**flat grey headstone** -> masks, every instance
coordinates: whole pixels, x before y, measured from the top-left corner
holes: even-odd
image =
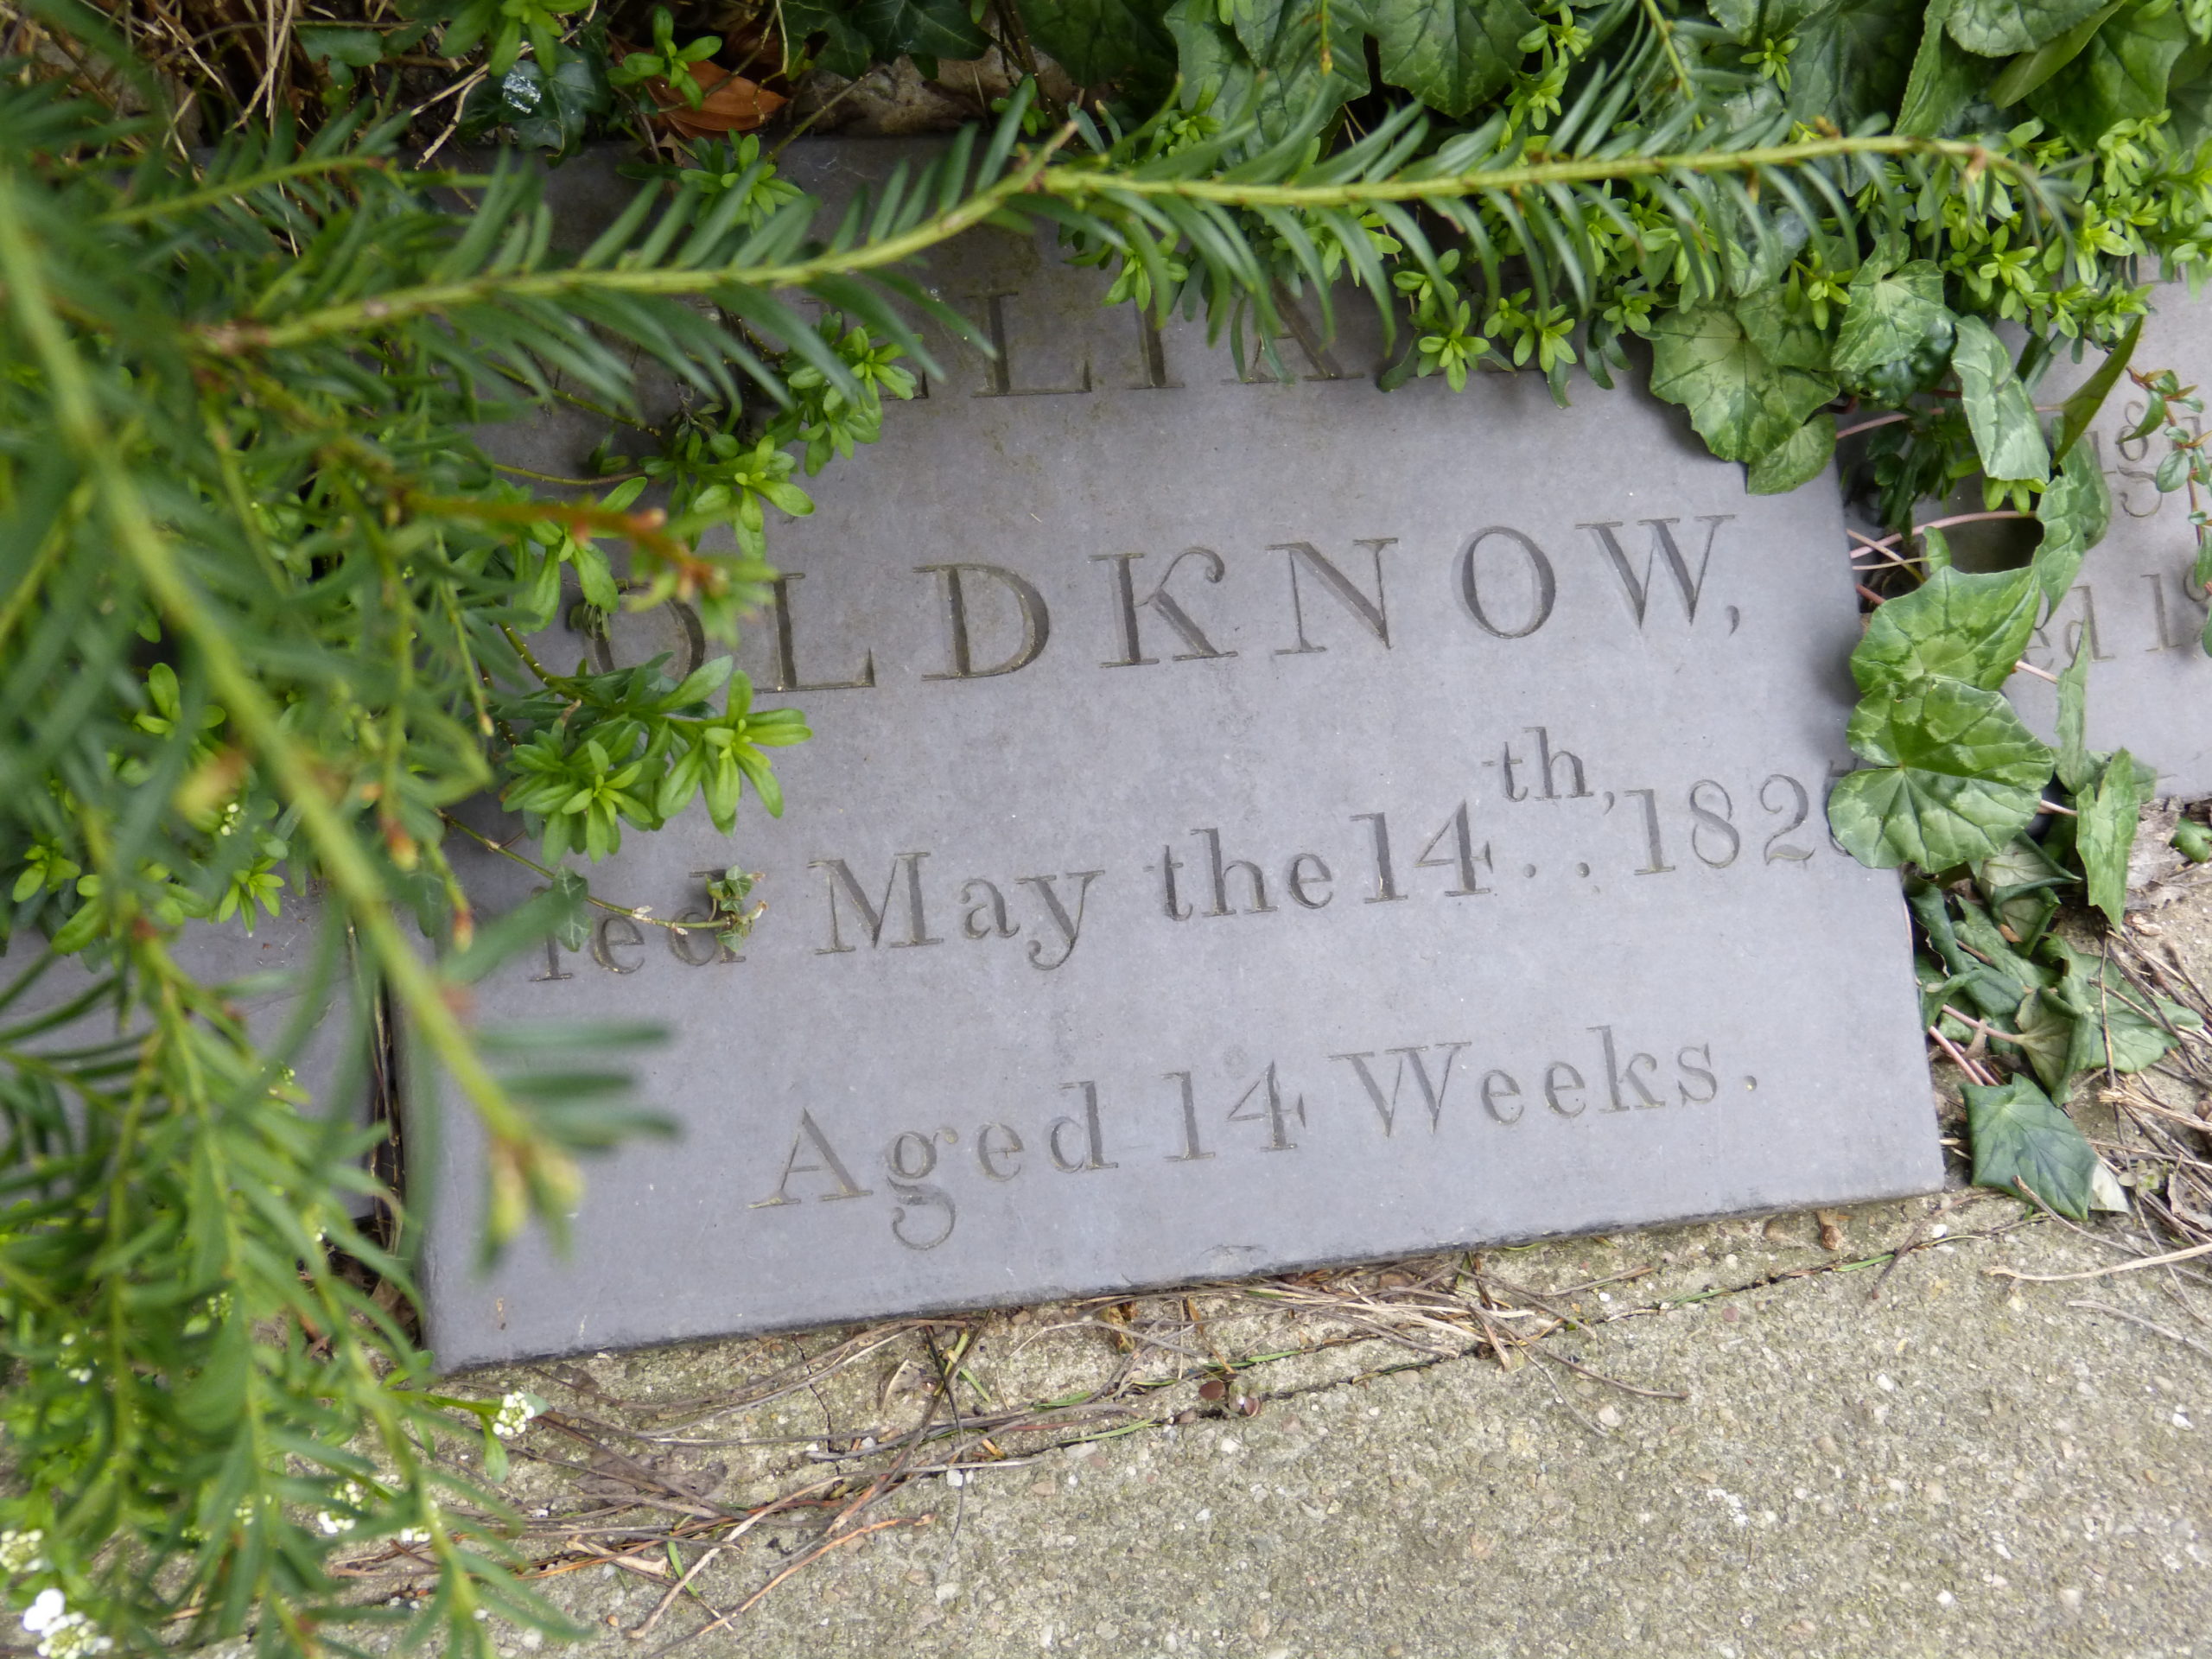
[[[1934,1187],[1942,1172],[1897,877],[1861,868],[1828,842],[1821,804],[1843,747],[1856,611],[1834,488],[1758,499],[1647,396],[1582,389],[1562,411],[1533,374],[1376,391],[1372,332],[1282,348],[1294,382],[1247,384],[1194,325],[1142,334],[1127,310],[1098,308],[1099,278],[989,232],[938,257],[929,280],[997,331],[1007,355],[956,354],[925,399],[890,409],[881,442],[812,482],[819,511],[769,531],[783,598],[739,652],[765,702],[803,707],[818,735],[777,759],[790,807],[778,822],[748,797],[731,837],[695,811],[588,870],[598,896],[665,918],[702,914],[702,872],[759,870],[767,912],[738,953],[604,912],[582,951],[541,947],[478,985],[481,1020],[660,1020],[673,1040],[643,1055],[641,1094],[683,1128],[594,1162],[565,1260],[533,1234],[480,1276],[480,1142],[454,1109],[429,1236],[429,1333],[442,1365],[1127,1288],[1696,1217],[1874,1199]],[[454,859],[487,912],[522,901],[532,874],[456,847]],[[681,618],[640,619],[615,639],[616,661],[696,649]],[[597,434],[550,428],[544,471],[571,470]]]
[[[2161,435],[2140,441],[2128,436],[2145,412],[2142,391],[2123,377],[2090,429],[2113,499],[2111,527],[2104,541],[2088,552],[2068,597],[2050,611],[2022,659],[2052,674],[2067,668],[2086,633],[2093,656],[2087,702],[2088,746],[2102,752],[2126,748],[2158,770],[2158,793],[2195,798],[2212,794],[2212,662],[2200,643],[2207,616],[2206,595],[2190,580],[2196,547],[2186,492],[2160,493],[2152,476],[2167,444]],[[2174,368],[2186,385],[2212,378],[2212,301],[2193,300],[2183,284],[2160,288],[2131,363],[2139,371]],[[2056,704],[2050,683],[2018,673],[2005,689],[2027,722],[2047,740],[2055,736]],[[2045,378],[2037,402],[2054,404],[2094,373],[2103,355],[2092,351],[2077,365],[2063,362]]]
[[[205,984],[225,987],[252,1041],[271,1053],[299,1037],[288,1056],[291,1086],[300,1091],[312,1113],[338,1109],[364,1125],[372,1119],[377,1037],[354,1013],[350,963],[342,940],[325,976],[318,980],[317,962],[327,912],[315,897],[296,890],[284,893],[280,916],[260,914],[251,932],[237,919],[188,922],[173,938],[168,947],[177,964]],[[0,1017],[0,1027],[63,1007],[98,986],[105,975],[82,954],[57,958]],[[111,1001],[33,1039],[33,1047],[74,1048],[112,1038],[119,1030]],[[0,950],[0,989],[12,985],[44,953],[45,941],[26,930]],[[374,1208],[369,1198],[351,1195],[348,1213],[363,1217]],[[397,1171],[396,1141],[391,1155],[376,1160],[386,1179]],[[143,1014],[134,1014],[130,1030],[143,1026]],[[311,1014],[302,999],[315,995]]]

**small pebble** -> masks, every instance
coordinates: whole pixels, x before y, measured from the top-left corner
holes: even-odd
[[[1200,1398],[1210,1402],[1222,1400],[1226,1391],[1226,1385],[1219,1378],[1211,1378],[1202,1383],[1198,1389]]]

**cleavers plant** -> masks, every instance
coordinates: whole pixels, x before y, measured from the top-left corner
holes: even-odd
[[[2050,923],[2069,889],[2116,918],[2145,769],[2082,746],[2084,661],[2064,676],[2060,745],[2031,735],[2000,695],[2029,631],[2102,536],[2110,505],[2083,432],[2120,375],[2133,374],[2201,528],[2212,475],[2177,378],[2129,364],[2155,278],[2202,276],[2212,238],[2212,8],[2169,0],[793,0],[718,7],[338,0],[245,30],[202,0],[9,0],[0,79],[0,866],[14,982],[0,994],[7,1497],[0,1503],[0,1568],[48,1656],[251,1635],[269,1653],[351,1651],[379,1624],[406,1643],[488,1653],[492,1614],[561,1628],[515,1575],[497,1479],[535,1404],[440,1394],[409,1323],[410,1219],[360,1161],[373,1136],[297,1087],[305,1027],[249,1032],[237,987],[202,982],[179,943],[194,924],[274,915],[314,885],[325,923],[315,967],[372,1055],[404,1032],[411,1069],[483,1120],[492,1247],[573,1209],[583,1154],[645,1127],[608,1053],[651,1033],[621,1027],[495,1031],[470,1024],[466,987],[505,953],[584,925],[590,861],[699,804],[725,832],[781,804],[772,754],[808,734],[797,710],[760,709],[725,654],[689,675],[539,661],[528,642],[568,606],[587,624],[682,598],[725,645],[767,591],[779,518],[809,511],[806,479],[854,455],[929,366],[920,322],[982,340],[901,272],[916,255],[979,224],[1055,232],[1120,302],[1194,315],[1274,367],[1281,296],[1377,306],[1399,346],[1383,383],[1523,369],[1560,397],[1643,378],[1760,492],[1807,486],[1839,453],[1881,523],[1850,739],[1866,764],[1835,791],[1835,834],[1867,862],[1913,867],[1931,1027],[2015,1063],[1974,1098],[1980,1173],[2079,1211],[2095,1160],[2054,1102],[2084,1068],[2154,1060],[2182,1012],[2138,1007]],[[833,219],[735,116],[797,95],[810,122],[896,59],[984,118]],[[544,892],[480,925],[446,857],[458,802],[490,791],[525,817]],[[634,204],[586,248],[563,251],[540,193],[543,168],[593,137],[639,143]],[[591,479],[547,479],[492,461],[474,435],[556,404],[607,429]],[[2016,571],[1958,570],[1924,506],[1979,477],[1985,510],[2040,523],[2033,563]],[[410,1553],[432,1587],[409,1606],[358,1605],[332,1563],[369,1547]],[[2062,410],[2037,407],[2043,372],[2086,343],[2112,356]],[[741,934],[759,912],[749,874],[710,881],[711,928]],[[57,958],[90,964],[56,1003]],[[506,146],[440,160],[454,135]]]

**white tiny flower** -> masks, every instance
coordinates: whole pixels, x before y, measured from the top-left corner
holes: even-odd
[[[0,1532],[0,1570],[13,1574],[44,1571],[50,1564],[41,1552],[44,1538],[43,1531],[38,1529],[10,1529]]]
[[[539,1413],[540,1408],[527,1394],[515,1390],[503,1396],[493,1425],[493,1433],[502,1439],[510,1439],[521,1433]]]
[[[327,1535],[338,1535],[352,1531],[357,1523],[353,1515],[340,1515],[327,1510],[318,1512],[317,1523]],[[357,1508],[365,1504],[369,1495],[359,1483],[349,1479],[339,1488],[336,1496],[346,1504]]]
[[[45,1632],[67,1613],[66,1596],[60,1588],[50,1587],[41,1591],[22,1617],[23,1630],[34,1634]]]

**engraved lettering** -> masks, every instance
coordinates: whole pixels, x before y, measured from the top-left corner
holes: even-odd
[[[1672,532],[1678,518],[1650,518],[1637,521],[1652,531],[1652,541],[1639,579],[1614,532],[1623,527],[1618,520],[1578,524],[1594,534],[1603,555],[1619,580],[1629,610],[1640,630],[1645,622],[1654,566],[1662,557],[1681,594],[1688,620],[1694,622],[1719,526],[1733,519],[1733,514],[1700,515],[1697,521],[1708,525],[1705,543],[1694,579]]]
[[[697,923],[698,927],[672,926],[665,931],[669,949],[678,961],[693,967],[742,962],[744,958],[722,942],[719,929],[709,925],[711,918],[707,912],[696,906],[683,911],[671,919],[676,924]],[[702,938],[708,942],[703,954],[697,954],[694,941]]]
[[[1063,1090],[1081,1090],[1084,1097],[1083,1119],[1065,1116],[1055,1120],[1047,1130],[1047,1148],[1056,1167],[1067,1173],[1117,1168],[1118,1164],[1104,1159],[1100,1107],[1096,1082],[1085,1081],[1063,1084]],[[1064,1147],[1063,1136],[1071,1130],[1081,1138],[1082,1147],[1080,1153],[1072,1155]]]
[[[1518,1123],[1525,1109],[1515,1104],[1510,1116],[1500,1107],[1499,1100],[1517,1098],[1522,1093],[1516,1081],[1508,1073],[1499,1070],[1493,1070],[1485,1073],[1480,1083],[1480,1096],[1485,1110],[1497,1122],[1508,1125]]]
[[[1732,824],[1732,801],[1725,787],[1713,779],[1701,779],[1693,785],[1688,795],[1689,809],[1697,822],[1692,828],[1690,838],[1693,854],[1711,868],[1724,868],[1732,865],[1740,850],[1741,838]],[[1701,798],[1701,791],[1709,791],[1720,802],[1717,812]],[[1719,844],[1708,852],[1706,837],[1708,831],[1719,839]]]
[[[1136,597],[1132,570],[1134,561],[1145,556],[1141,552],[1092,556],[1090,563],[1113,564],[1119,629],[1124,654],[1121,658],[1101,663],[1102,667],[1152,665],[1160,659],[1144,655],[1137,611],[1147,607],[1168,624],[1188,649],[1173,658],[1177,662],[1236,657],[1237,652],[1218,650],[1167,588],[1185,559],[1200,558],[1202,580],[1218,586],[1227,569],[1218,552],[1194,545],[1179,553],[1158,583],[1141,600]]]
[[[995,937],[1004,938],[1014,937],[1019,931],[1010,922],[1004,898],[996,886],[987,879],[976,878],[963,885],[959,902],[969,906],[962,917],[962,933],[972,941]],[[979,888],[987,897],[971,903],[969,895]]]
[[[1560,1116],[1569,1117],[1579,1116],[1585,1109],[1585,1103],[1578,1101],[1570,1108],[1560,1101],[1561,1090],[1578,1093],[1586,1086],[1584,1078],[1578,1070],[1566,1062],[1554,1062],[1547,1067],[1544,1076],[1543,1093],[1548,1107]]]
[[[1639,874],[1669,873],[1676,868],[1665,862],[1659,822],[1656,806],[1656,792],[1649,789],[1622,791],[1624,798],[1641,798],[1643,823],[1648,850],[1648,862],[1635,872]]]
[[[978,1131],[976,1146],[977,1162],[986,1178],[1001,1182],[1011,1180],[1020,1173],[1020,1164],[1007,1162],[1018,1157],[1026,1149],[1018,1134],[1009,1124],[995,1123],[983,1125]]]
[[[1076,948],[1083,920],[1089,887],[1104,872],[1094,870],[1068,873],[1065,879],[1077,881],[1072,917],[1052,884],[1056,878],[1047,875],[1018,877],[1020,883],[1035,887],[1052,923],[1058,928],[1065,945],[1056,959],[1047,961],[1046,946],[1039,941],[1031,941],[1027,953],[1033,966],[1046,971],[1065,964]]]
[[[558,955],[558,940],[549,935],[544,942],[547,971],[543,974],[531,976],[531,982],[543,982],[575,978],[574,974],[561,969]],[[536,891],[543,892],[549,889],[540,888]]]
[[[1549,559],[1530,537],[1512,528],[1497,524],[1478,531],[1467,542],[1459,562],[1460,595],[1474,621],[1487,632],[1498,639],[1521,639],[1535,632],[1549,619],[1556,599],[1556,576]],[[1477,555],[1485,541],[1494,537],[1504,537],[1520,549],[1526,563],[1528,600],[1524,619],[1518,626],[1500,626],[1483,600]]]
[[[890,1183],[893,1192],[902,1202],[893,1209],[891,1224],[892,1235],[903,1245],[920,1252],[933,1249],[950,1238],[957,1224],[957,1209],[949,1193],[933,1184],[905,1182],[893,1179]],[[943,1214],[942,1228],[932,1236],[913,1236],[907,1230],[910,1205],[918,1210],[939,1210]]]
[[[1386,814],[1377,812],[1353,816],[1351,822],[1370,822],[1375,863],[1376,891],[1362,901],[1370,904],[1398,900],[1408,897],[1396,887],[1392,861]]]
[[[950,672],[922,676],[926,680],[963,680],[1001,676],[1015,672],[1036,660],[1050,640],[1050,618],[1044,599],[1035,587],[1017,573],[995,565],[963,563],[915,567],[918,574],[939,574],[944,578],[950,636]],[[1001,664],[982,667],[975,666],[963,574],[1000,583],[1014,596],[1021,617],[1021,642]]]
[[[1309,543],[1297,542],[1272,545],[1268,550],[1286,553],[1297,645],[1278,649],[1274,654],[1306,654],[1327,651],[1327,646],[1312,642],[1306,635],[1299,569],[1302,561],[1330,595],[1388,650],[1390,645],[1382,563],[1382,550],[1395,544],[1397,537],[1355,540],[1354,545],[1369,550],[1374,569],[1375,594],[1371,601],[1342,570]]]
[[[880,945],[885,923],[890,912],[902,864],[906,877],[908,938],[891,942],[890,949],[938,944],[944,940],[928,936],[919,868],[920,861],[930,855],[926,851],[895,854],[881,902],[871,903],[843,859],[810,860],[807,868],[823,870],[828,897],[830,945],[817,948],[816,954],[852,953],[857,947],[843,943],[840,931],[839,889],[867,924],[869,944]]]
[[[1640,1107],[1657,1107],[1664,1103],[1651,1092],[1638,1074],[1638,1066],[1651,1068],[1656,1073],[1656,1061],[1653,1055],[1643,1052],[1631,1053],[1624,1067],[1619,1060],[1611,1027],[1603,1026],[1587,1028],[1601,1037],[1610,1103],[1604,1109],[1616,1112],[1630,1109],[1631,1104]],[[1623,1084],[1634,1090],[1638,1098],[1632,1103],[1624,1098]]]
[[[1180,389],[1183,384],[1169,378],[1161,334],[1146,309],[1141,307],[1131,307],[1130,311],[1135,320],[1138,336],[1140,359],[1146,378],[1131,386],[1131,390]]]
[[[1077,395],[1092,391],[1090,367],[1087,359],[1082,363],[1080,385],[1054,388],[1019,388],[1014,385],[1013,354],[1009,346],[1005,308],[1006,300],[1019,297],[1019,290],[1005,290],[985,295],[986,325],[993,352],[988,367],[990,386],[972,395],[978,397]]]
[[[1688,1077],[1700,1079],[1705,1086],[1703,1092],[1694,1094],[1686,1084],[1677,1084],[1677,1092],[1683,1104],[1707,1104],[1716,1098],[1719,1091],[1718,1078],[1711,1069],[1712,1057],[1709,1044],[1681,1047],[1677,1055],[1678,1069]],[[1705,1063],[1702,1066],[1692,1064],[1692,1055],[1699,1056]]]
[[[872,650],[864,651],[863,663],[857,675],[849,679],[810,683],[801,678],[798,665],[790,588],[804,578],[803,573],[786,573],[776,578],[772,585],[771,607],[772,616],[774,678],[766,689],[779,693],[872,688],[877,683]]]
[[[1372,1052],[1339,1054],[1330,1057],[1351,1063],[1382,1123],[1386,1138],[1394,1133],[1396,1106],[1410,1067],[1421,1102],[1428,1114],[1433,1135],[1438,1130],[1454,1063],[1459,1052],[1471,1045],[1465,1041],[1436,1045],[1444,1053],[1441,1073],[1432,1078],[1423,1056],[1430,1051],[1427,1046],[1397,1048],[1384,1051],[1399,1060],[1389,1096],[1386,1098],[1366,1062],[1374,1058]]]
[[[1294,1115],[1301,1127],[1306,1123],[1306,1104],[1301,1095],[1287,1107],[1284,1102],[1274,1062],[1270,1062],[1262,1076],[1246,1090],[1227,1116],[1229,1122],[1264,1122],[1269,1125],[1269,1138],[1262,1150],[1295,1150],[1297,1143],[1287,1139],[1287,1119]]]
[[[1241,870],[1249,879],[1252,902],[1243,913],[1269,913],[1275,908],[1268,901],[1264,876],[1257,865],[1248,860],[1236,859],[1224,861],[1219,832],[1212,828],[1199,828],[1192,832],[1206,839],[1214,907],[1205,913],[1211,917],[1224,917],[1236,912],[1229,903],[1228,878],[1230,872]]]
[[[1561,798],[1557,785],[1557,769],[1562,762],[1569,770],[1573,786],[1566,795],[1566,798],[1587,798],[1591,792],[1586,787],[1584,769],[1580,759],[1573,753],[1563,750],[1555,752],[1551,748],[1547,728],[1540,726],[1524,728],[1536,735],[1538,749],[1537,768],[1543,779],[1542,799]]]
[[[887,1166],[892,1174],[909,1182],[923,1180],[934,1170],[938,1157],[934,1138],[912,1131],[906,1131],[894,1139],[887,1154]]]
[[[1326,906],[1332,896],[1332,875],[1325,861],[1313,853],[1301,853],[1292,859],[1287,874],[1286,885],[1294,901],[1306,908],[1316,909]],[[1309,887],[1318,882],[1320,890],[1318,897],[1309,891]]]
[[[1783,842],[1783,838],[1804,823],[1809,814],[1809,793],[1802,784],[1787,774],[1770,774],[1761,785],[1758,799],[1763,809],[1776,815],[1790,811],[1789,821],[1766,840],[1762,853],[1765,862],[1808,861],[1814,855],[1812,850]],[[1770,798],[1772,788],[1777,783],[1786,785],[1793,805],[1789,808],[1777,807]]]
[[[2085,633],[2088,642],[2092,662],[2113,660],[2113,655],[2103,652],[2101,645],[2093,593],[2088,584],[2079,584],[2069,590],[2081,600],[2082,620],[2069,625],[2062,636],[2063,652],[2069,659],[2077,652]]]
[[[1166,914],[1171,919],[1179,921],[1190,919],[1195,912],[1192,907],[1179,902],[1175,875],[1183,867],[1182,862],[1173,857],[1172,846],[1165,846],[1160,868],[1164,886],[1163,902]]]
[[[1283,332],[1261,339],[1261,358],[1274,370],[1274,373],[1258,372],[1260,361],[1249,362],[1238,378],[1243,385],[1280,384],[1292,378],[1274,344],[1286,337],[1295,343],[1313,371],[1300,378],[1311,381],[1342,380],[1350,378],[1338,364],[1324,334],[1307,315],[1298,301],[1278,282],[1273,288],[1274,308]]]
[[[627,916],[608,915],[601,917],[594,927],[590,949],[594,958],[603,968],[618,975],[635,972],[643,965],[642,957],[625,962],[615,955],[617,948],[641,947],[645,940],[635,922]]]
[[[774,1207],[800,1202],[787,1192],[789,1181],[795,1174],[823,1173],[834,1179],[837,1190],[816,1195],[818,1202],[870,1196],[872,1190],[860,1188],[808,1110],[802,1110],[795,1138],[778,1185],[769,1198],[749,1204],[748,1208]],[[801,1155],[810,1149],[820,1162],[800,1163]]]
[[[1198,1121],[1192,1075],[1187,1071],[1166,1073],[1167,1079],[1179,1081],[1181,1113],[1185,1149],[1181,1154],[1168,1155],[1166,1161],[1194,1161],[1210,1160],[1217,1154],[1203,1149]]]
[[[1471,896],[1491,893],[1493,890],[1480,885],[1475,873],[1478,861],[1494,871],[1490,842],[1486,842],[1477,850],[1471,841],[1468,806],[1464,800],[1414,860],[1415,868],[1445,868],[1455,870],[1459,885],[1447,890],[1445,896]],[[1452,852],[1442,856],[1436,855],[1435,850],[1448,835],[1452,837]]]

